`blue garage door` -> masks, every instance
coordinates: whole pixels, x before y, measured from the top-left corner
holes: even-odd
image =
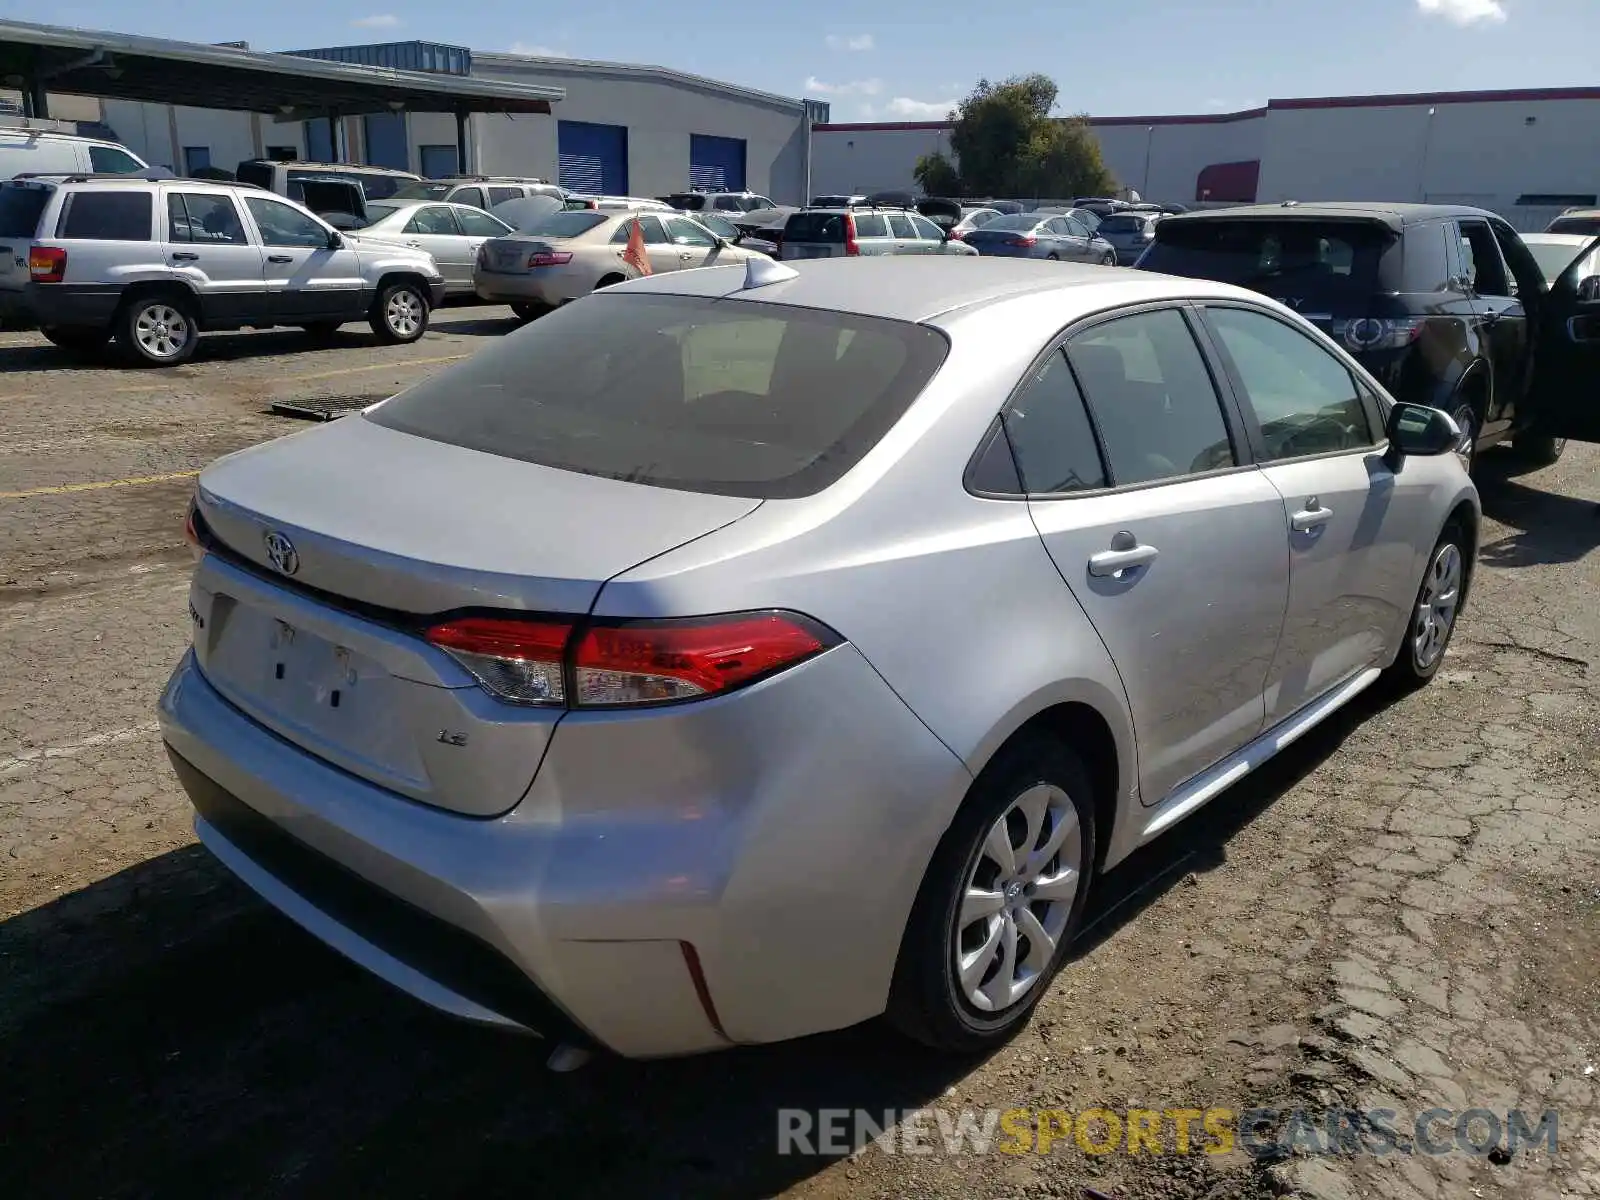
[[[326,118],[315,118],[305,122],[307,153],[306,161],[317,162],[333,162],[334,156],[331,121]]]
[[[744,140],[704,135],[691,135],[690,148],[690,185],[692,189],[712,191],[743,191],[746,187],[746,144]]]
[[[392,112],[366,115],[363,119],[366,144],[365,160],[368,164],[409,171],[409,152],[405,114]]]
[[[627,151],[627,131],[626,127],[560,120],[558,128],[559,184],[568,190],[594,194],[626,194],[628,190]]]

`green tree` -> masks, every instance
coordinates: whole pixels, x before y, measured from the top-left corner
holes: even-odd
[[[1110,191],[1116,185],[1101,157],[1098,143],[1084,118],[1057,119],[1049,116],[1059,94],[1055,83],[1038,73],[1004,80],[997,84],[982,79],[957,108],[950,143],[956,158],[955,170],[962,191],[970,195],[1061,197]],[[931,192],[925,174],[950,183],[950,177],[934,174],[951,165],[939,155],[930,155],[919,161],[917,178]]]
[[[962,180],[955,166],[941,153],[933,152],[918,159],[912,174],[927,196],[956,196],[962,193]]]

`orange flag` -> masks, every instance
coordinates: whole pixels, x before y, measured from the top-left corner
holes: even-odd
[[[625,249],[622,255],[623,260],[631,265],[642,275],[651,275],[652,271],[644,239],[640,222],[635,218],[631,223],[631,227]]]

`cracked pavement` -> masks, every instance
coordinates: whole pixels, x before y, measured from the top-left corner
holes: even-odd
[[[207,338],[195,363],[168,373],[73,365],[32,334],[0,334],[0,494],[0,528],[0,1071],[0,1172],[16,1195],[137,1197],[188,1191],[229,1196],[472,1195],[919,1197],[1103,1196],[1226,1198],[1295,1194],[1315,1200],[1600,1197],[1600,717],[1596,681],[1600,450],[1574,445],[1556,467],[1522,476],[1491,452],[1480,468],[1486,515],[1478,578],[1443,672],[1429,688],[1399,700],[1370,693],[1100,883],[1085,931],[1030,1027],[983,1062],[933,1061],[870,1026],[799,1043],[679,1062],[597,1063],[572,1076],[546,1073],[541,1046],[451,1024],[389,991],[268,912],[192,843],[188,811],[154,735],[154,700],[187,637],[182,513],[193,479],[76,491],[43,490],[192,471],[219,453],[303,427],[264,411],[277,395],[382,395],[511,327],[500,309],[448,310],[417,346],[381,349],[352,327],[334,350],[311,350],[292,332]],[[1309,1154],[1310,1137],[1259,1153],[1088,1155],[1067,1137],[1049,1154],[892,1155],[868,1143],[842,1159],[777,1154],[778,1108],[941,1109],[1254,1109],[1276,1137],[1301,1114],[1387,1110],[1406,1150],[1418,1115],[1452,1109],[1432,1130],[1449,1141],[1459,1111],[1558,1113],[1558,1151],[1527,1145],[1512,1153]]]

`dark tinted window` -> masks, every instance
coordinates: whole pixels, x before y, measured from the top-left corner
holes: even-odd
[[[120,188],[115,191],[84,190],[73,193],[68,198],[57,232],[62,238],[132,241],[151,241],[153,205],[151,192],[144,190],[128,190]]]
[[[483,189],[478,187],[466,187],[459,189],[452,194],[450,198],[452,202],[481,208],[485,208],[485,199]]]
[[[1008,407],[1005,422],[1025,489],[1032,494],[1069,492],[1106,486],[1106,475],[1082,396],[1062,353],[1054,352]]]
[[[1580,217],[1566,217],[1558,218],[1549,225],[1547,232],[1555,233],[1600,235],[1600,216],[1584,216]]]
[[[1508,276],[1496,241],[1488,225],[1481,221],[1464,221],[1459,223],[1464,270],[1472,289],[1477,295],[1489,297],[1508,297],[1513,294]]]
[[[1336,357],[1302,333],[1269,316],[1241,309],[1217,307],[1206,310],[1208,319],[1246,392],[1245,400],[1256,415],[1269,461],[1371,447],[1374,439],[1351,372]]]
[[[435,182],[411,184],[396,191],[391,198],[396,199],[424,199],[439,200],[444,199],[449,192],[451,187],[449,183]]]
[[[231,196],[225,194],[181,193],[173,192],[168,197],[169,237],[170,241],[215,244],[247,244],[247,239],[243,225]]]
[[[1100,428],[1113,482],[1118,485],[1151,481],[1230,467],[1235,463],[1219,400],[1206,365],[1182,315],[1174,310],[1161,310],[1122,317],[1100,324],[1071,339],[1067,351]]]
[[[404,228],[404,233],[422,235],[459,235],[460,231],[451,209],[444,205],[427,205],[417,209]]]
[[[362,185],[366,198],[375,199],[385,199],[393,197],[408,181],[401,177],[387,175],[362,173],[355,176],[356,180]]]
[[[874,238],[887,237],[890,233],[889,225],[883,214],[859,213],[854,215],[854,221],[858,238]]]
[[[1158,222],[1155,239],[1138,265],[1144,270],[1238,284],[1277,298],[1296,300],[1301,308],[1364,304],[1381,287],[1380,269],[1385,252],[1397,238],[1387,227],[1371,222],[1304,220],[1232,220],[1204,218]]]
[[[238,164],[235,177],[241,182],[272,190],[274,170],[274,164],[256,161],[245,161]]]
[[[890,213],[887,217],[891,233],[898,239],[915,239],[917,233],[906,215],[899,213]]]
[[[790,216],[784,228],[784,239],[788,241],[814,243],[844,243],[844,218],[841,214],[818,213],[798,213]]]
[[[113,147],[97,145],[91,145],[89,149],[91,168],[95,173],[137,173],[148,169],[131,155],[120,149]]]
[[[1098,231],[1104,234],[1115,233],[1136,233],[1141,232],[1145,222],[1144,218],[1128,215],[1112,215],[1104,220],[1098,227]]]
[[[520,232],[550,237],[575,237],[594,228],[607,220],[606,215],[593,210],[568,210],[548,214]]]
[[[366,419],[419,436],[549,466],[672,488],[777,499],[810,494],[831,484],[868,451],[907,409],[943,361],[947,347],[941,335],[921,325],[764,303],[729,304],[698,298],[661,295],[607,295],[603,292],[557,311],[373,410]]]
[[[1453,235],[1453,228],[1447,223],[1436,223],[1413,227],[1407,231],[1404,245],[1402,290],[1411,293],[1438,293],[1450,290],[1450,268],[1447,250],[1449,237]]]
[[[694,193],[676,193],[667,197],[666,201],[674,207],[686,211],[701,211],[705,206],[707,198],[703,194]]]
[[[0,186],[0,237],[15,238],[31,238],[35,236],[40,218],[54,190],[50,188],[30,185]]]
[[[524,194],[521,188],[505,186],[491,186],[487,189],[490,207],[512,199],[521,198]]]

